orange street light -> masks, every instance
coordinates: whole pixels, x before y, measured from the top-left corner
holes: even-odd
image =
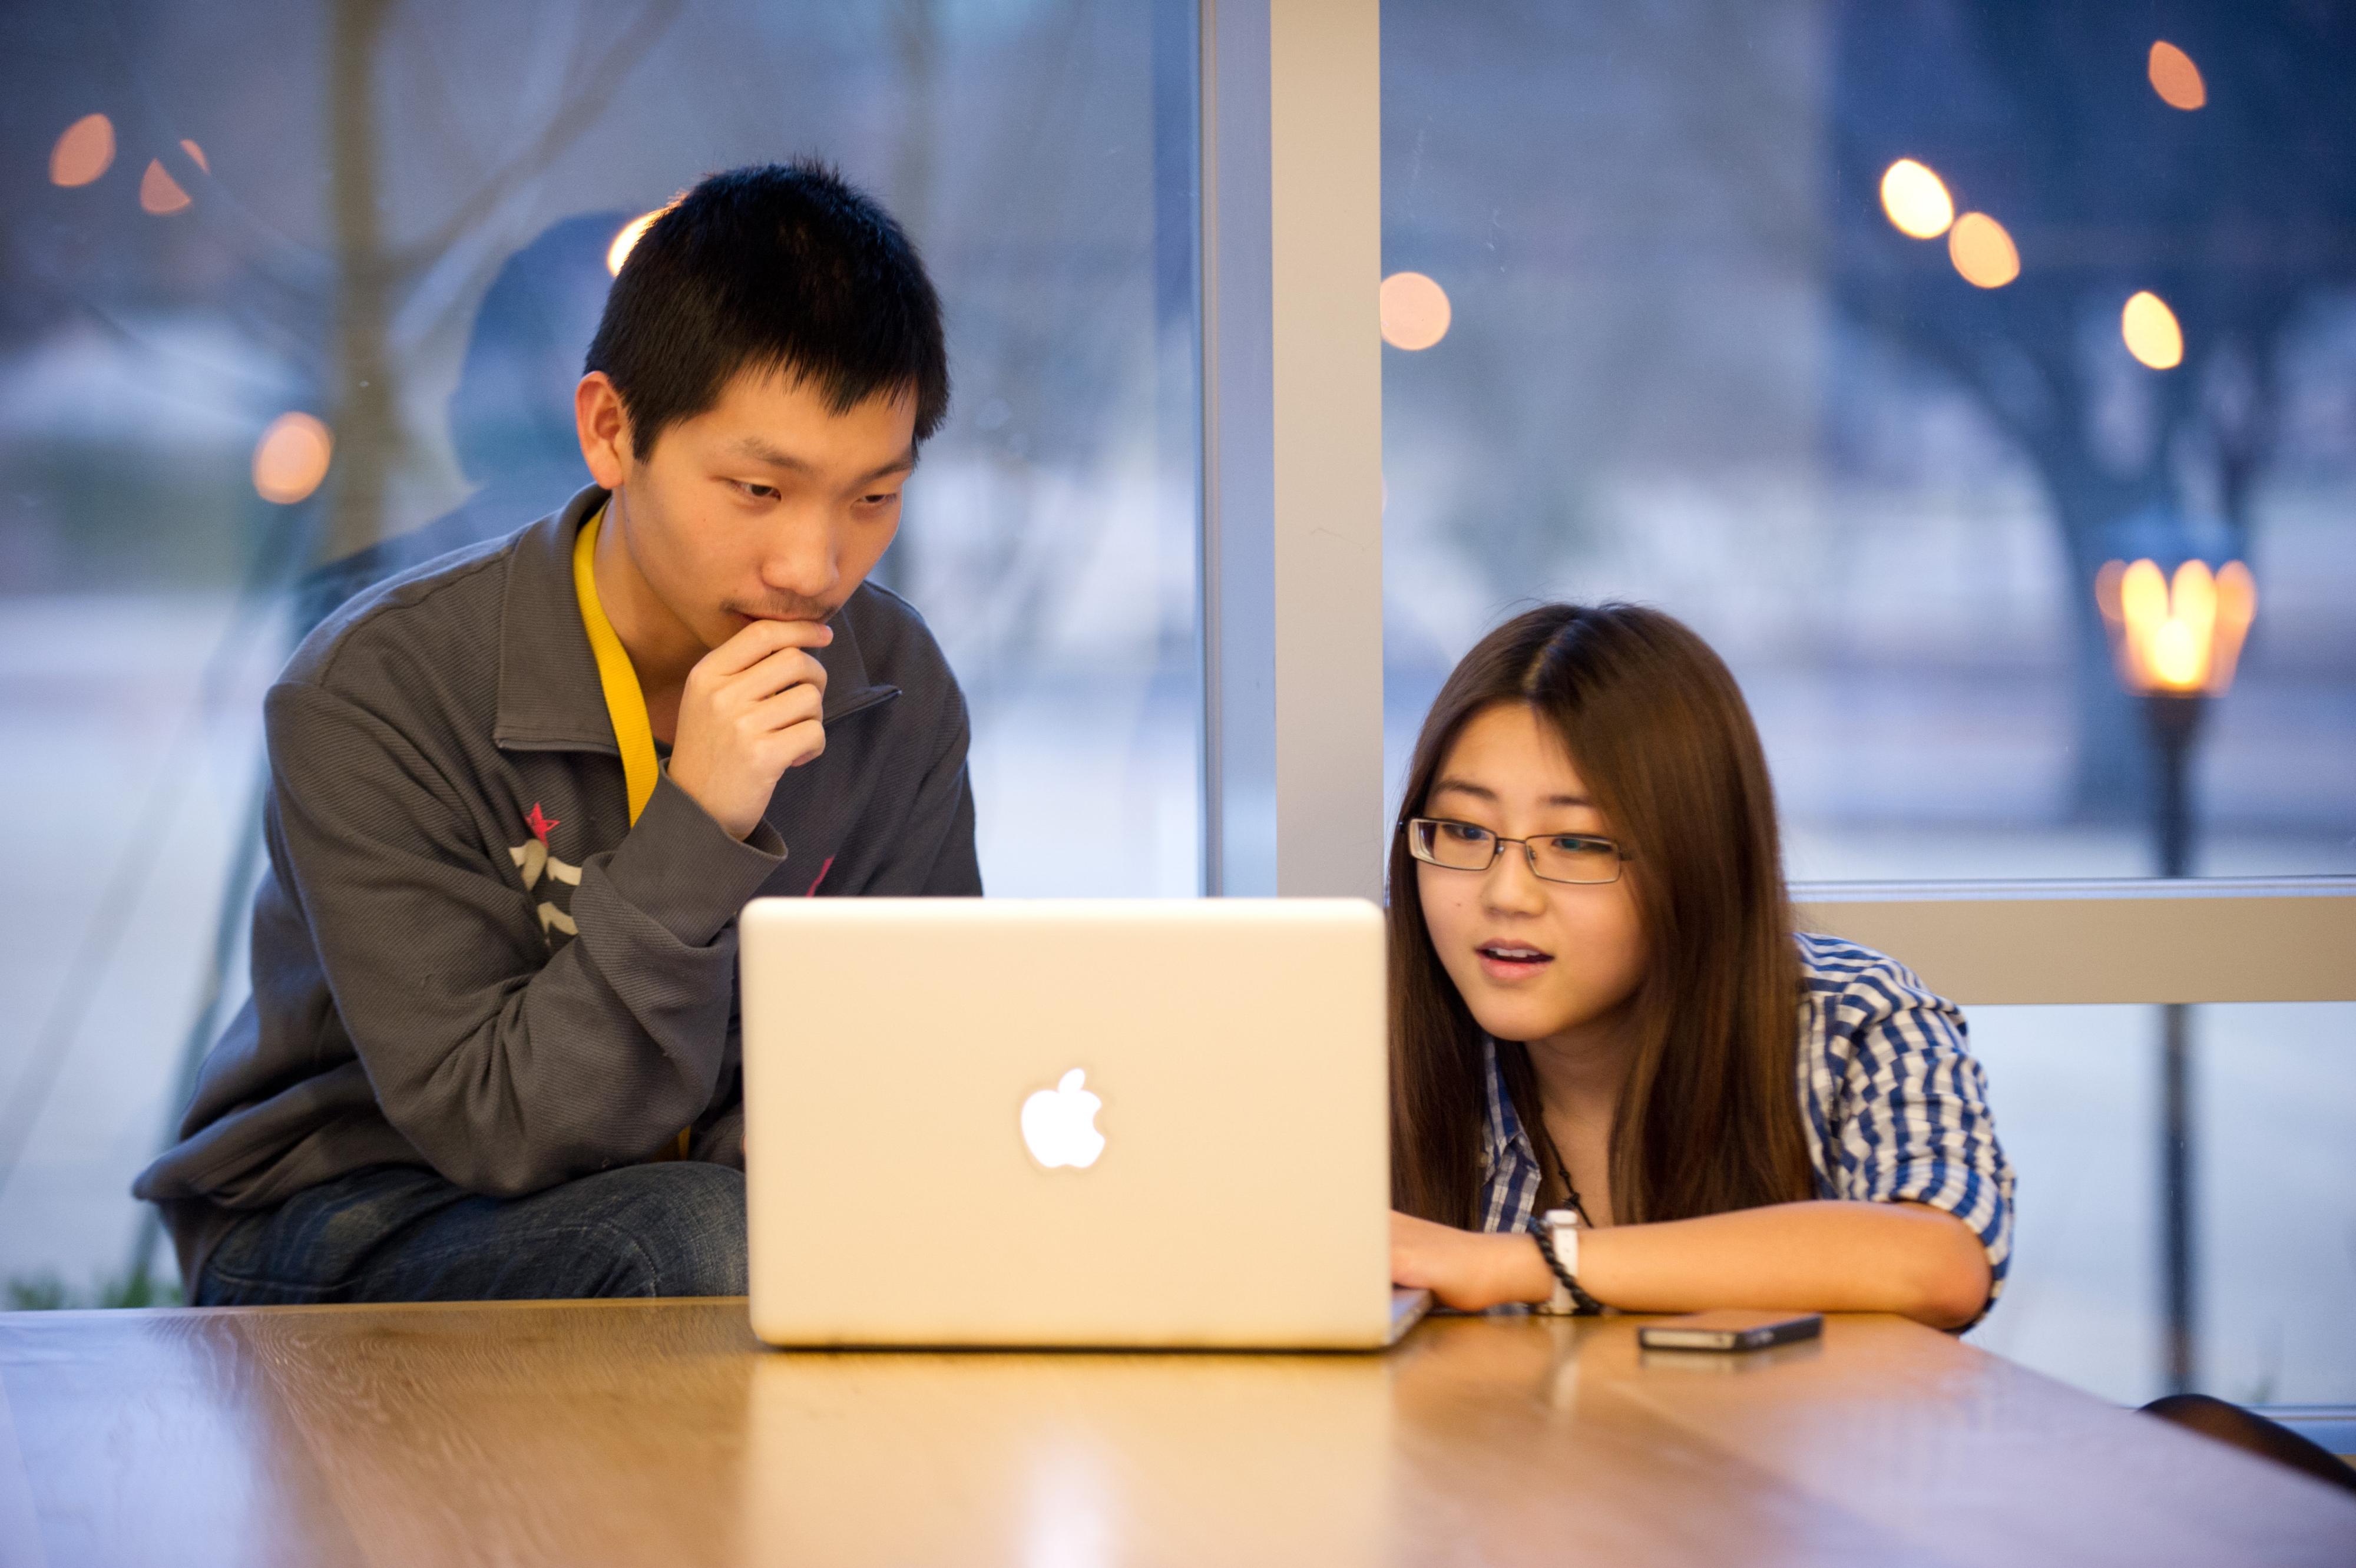
[[[2183,357],[2183,336],[2178,318],[2164,300],[2147,289],[2132,295],[2122,309],[2122,338],[2133,358],[2154,370],[2169,370],[2179,364]]]
[[[292,410],[274,418],[257,443],[252,459],[252,480],[257,493],[266,501],[288,506],[308,498],[325,478],[332,459],[333,437],[329,428],[313,414]]]
[[[1928,166],[1912,158],[1901,158],[1888,167],[1879,188],[1885,212],[1890,222],[1902,232],[1915,239],[1929,240],[1946,232],[1954,219],[1954,206],[1944,182]]]
[[[2097,602],[2110,631],[2123,682],[2136,694],[2221,695],[2229,688],[2255,605],[2254,581],[2244,564],[2230,561],[2213,575],[2202,561],[2187,561],[2176,572],[2172,585],[2152,560],[2112,561],[2101,567],[2096,583]]]
[[[1379,329],[1384,341],[1402,350],[1419,351],[1434,346],[1446,335],[1452,318],[1452,307],[1443,286],[1424,274],[1403,270],[1382,279],[1378,292]]]
[[[2147,57],[2147,78],[2155,92],[2167,103],[2179,111],[2191,112],[2202,108],[2207,101],[2205,84],[2197,65],[2182,48],[2163,39],[2152,43]]]
[[[2019,276],[2020,270],[2019,252],[2009,234],[1998,221],[1975,210],[1957,217],[1949,231],[1950,257],[1958,274],[1977,288],[1993,289],[2005,286]]]
[[[2169,582],[2155,561],[2107,562],[2096,575],[2096,600],[2111,637],[2122,682],[2140,701],[2154,750],[2157,775],[2153,822],[2160,875],[2176,879],[2189,875],[2192,827],[2189,792],[2190,757],[2207,701],[2228,691],[2255,607],[2254,581],[2244,564],[2231,561],[2212,575],[2202,561],[2186,561]],[[2192,1225],[2192,1072],[2189,1013],[2183,1004],[2164,1004],[2161,1055],[2162,1310],[2169,1382],[2175,1392],[2189,1390],[2197,1380],[2197,1328]]]
[[[143,176],[139,190],[139,203],[148,213],[163,216],[179,212],[191,206],[191,199],[184,188],[171,177],[159,160],[151,158]]]
[[[100,177],[112,162],[116,149],[115,134],[110,119],[103,113],[90,113],[75,121],[59,137],[50,154],[49,177],[53,183],[65,188],[88,185]]]

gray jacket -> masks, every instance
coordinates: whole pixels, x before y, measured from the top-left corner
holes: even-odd
[[[918,615],[889,592],[863,585],[833,620],[822,757],[782,778],[759,828],[740,843],[664,776],[636,825],[628,823],[623,773],[572,581],[572,541],[605,493],[594,489],[513,536],[429,563],[344,607],[304,641],[266,697],[268,870],[255,899],[252,998],[208,1055],[176,1144],[139,1176],[133,1192],[162,1205],[191,1287],[228,1225],[310,1186],[377,1163],[428,1166],[470,1191],[511,1196],[653,1155],[691,1125],[691,1157],[742,1165],[742,1118],[735,979],[735,916],[756,895],[979,895],[965,704],[951,671]]]

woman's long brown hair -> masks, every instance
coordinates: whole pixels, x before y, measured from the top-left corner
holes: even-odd
[[[1519,616],[1485,637],[1455,668],[1427,716],[1411,761],[1399,822],[1422,813],[1438,769],[1468,721],[1497,703],[1526,703],[1560,739],[1623,851],[1649,954],[1629,1011],[1636,1050],[1612,1122],[1609,1170],[1613,1220],[1623,1224],[1671,1219],[1810,1197],[1814,1187],[1799,1109],[1795,1058],[1801,984],[1771,784],[1756,730],[1731,672],[1699,637],[1671,617],[1639,606],[1548,606]],[[1464,1228],[1477,1225],[1483,1113],[1483,1034],[1439,959],[1422,915],[1416,863],[1399,830],[1390,848],[1388,915],[1394,1205],[1406,1212]],[[1517,1113],[1558,1183],[1526,1050],[1500,1041],[1499,1058]]]

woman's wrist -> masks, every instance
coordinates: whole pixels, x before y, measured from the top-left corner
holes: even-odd
[[[1526,1232],[1500,1232],[1484,1239],[1491,1243],[1491,1294],[1496,1303],[1543,1304],[1552,1298],[1556,1280],[1533,1235]]]
[[[1529,1232],[1488,1232],[1460,1228],[1395,1212],[1392,1220],[1392,1276],[1395,1283],[1430,1288],[1445,1306],[1475,1312],[1507,1304],[1541,1305],[1552,1299],[1556,1277]]]

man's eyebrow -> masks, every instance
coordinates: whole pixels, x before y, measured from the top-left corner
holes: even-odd
[[[730,451],[773,467],[806,473],[810,471],[810,465],[804,460],[773,446],[757,436],[743,436],[730,445]]]
[[[1434,796],[1450,792],[1464,794],[1493,804],[1499,800],[1496,793],[1484,786],[1458,779],[1443,779],[1433,786],[1429,794]],[[1543,803],[1548,806],[1569,808],[1592,808],[1592,800],[1586,796],[1558,794],[1546,798]]]
[[[814,471],[809,462],[779,448],[756,435],[747,435],[737,439],[728,446],[732,453],[772,467],[807,475]],[[854,486],[862,486],[891,475],[913,472],[917,466],[918,449],[913,445],[902,456],[862,476],[854,481]]]
[[[906,452],[899,457],[862,476],[856,483],[863,485],[894,474],[913,473],[917,466],[919,458],[918,449],[913,443]]]

